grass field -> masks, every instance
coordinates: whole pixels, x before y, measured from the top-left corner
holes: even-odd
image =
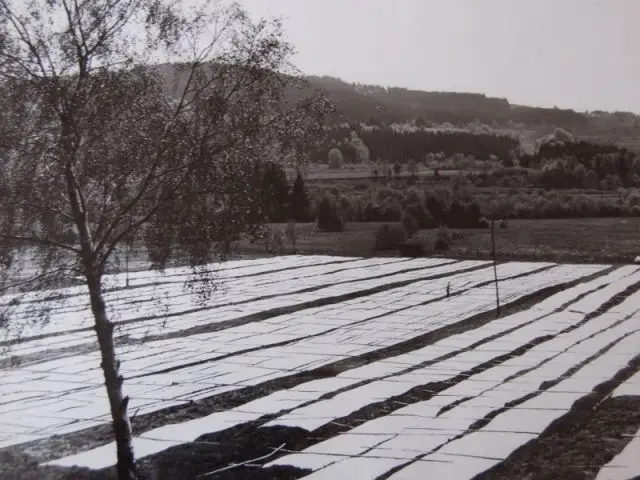
[[[539,260],[625,263],[632,262],[640,253],[640,218],[607,218],[601,219],[523,220],[510,220],[506,229],[496,229],[496,254],[499,259]],[[297,244],[298,252],[349,255],[369,255],[374,253],[374,232],[381,225],[377,223],[347,223],[345,231],[338,233],[318,232],[313,224],[298,224],[299,235]],[[475,258],[489,258],[491,251],[490,231],[485,229],[450,230],[458,236],[447,256]],[[424,242],[430,255],[434,254],[433,247],[437,230],[427,230],[416,233],[416,239]],[[244,243],[240,250],[244,252],[264,252],[263,246]],[[275,226],[284,230],[284,224]],[[383,251],[376,255],[385,255]]]
[[[301,255],[228,262],[214,267],[223,286],[195,308],[193,292],[182,287],[189,270],[177,267],[162,274],[143,270],[130,275],[131,287],[107,292],[125,382],[142,479],[307,480],[420,480],[425,478],[466,480],[561,479],[624,480],[640,474],[638,458],[640,419],[640,266],[507,262],[498,265],[501,314],[496,313],[493,268],[490,262],[444,259],[361,258]],[[83,288],[66,288],[65,303],[54,303],[49,324],[30,323],[31,309],[14,311],[10,322],[27,324],[20,343],[0,353],[0,360],[13,359],[0,367],[0,480],[105,480],[110,477],[115,454],[98,349]],[[107,278],[113,287],[122,287],[122,275]]]

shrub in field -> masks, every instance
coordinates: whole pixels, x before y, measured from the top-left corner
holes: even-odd
[[[405,212],[413,217],[417,220],[420,229],[429,229],[434,228],[438,226],[437,222],[421,202],[417,202],[407,205],[405,208]]]
[[[618,217],[621,213],[620,206],[604,198],[602,198],[597,201],[596,206],[597,215],[593,216],[612,217]]]
[[[402,221],[404,213],[401,203],[395,198],[387,198],[383,203],[381,211],[383,221],[394,222]]]
[[[482,226],[480,222],[483,216],[481,208],[477,202],[466,204],[458,200],[453,200],[446,217],[446,223],[449,227],[456,228],[479,228]]]
[[[363,221],[368,222],[377,222],[382,221],[382,210],[380,206],[369,201],[365,206],[363,210]]]
[[[359,197],[351,197],[349,201],[349,212],[343,212],[343,217],[345,221],[365,221],[364,218],[365,203],[363,199]]]
[[[351,221],[355,220],[355,216],[356,210],[355,205],[357,201],[349,196],[342,195],[337,199],[338,205],[338,209],[344,221]]]
[[[430,215],[440,224],[445,223],[447,214],[447,211],[449,207],[445,200],[443,198],[439,198],[435,193],[431,193],[426,196],[425,205]]]
[[[376,230],[375,235],[375,250],[390,250],[398,248],[398,246],[407,240],[407,235],[403,225],[401,224],[385,224]]]
[[[593,216],[596,209],[594,203],[591,198],[586,195],[580,195],[571,199],[569,203],[570,208],[573,214],[577,217],[586,217]]]
[[[633,207],[640,206],[640,194],[636,193],[631,193],[627,198],[627,202],[629,206],[629,207],[633,209]]]
[[[446,225],[453,228],[464,228],[466,223],[466,212],[463,204],[459,200],[454,200],[451,204],[445,218]]]
[[[421,201],[422,200],[422,196],[419,190],[418,190],[414,187],[407,189],[404,193],[403,203],[406,207],[406,205],[416,203]]]
[[[344,161],[342,152],[337,148],[332,148],[329,152],[328,156],[328,160],[329,168],[334,169],[342,169]]]
[[[326,232],[340,232],[344,230],[344,221],[341,215],[335,199],[326,195],[318,204],[316,208],[317,225],[320,230]]]
[[[410,238],[419,231],[420,227],[418,220],[410,214],[405,214],[403,219],[403,223],[404,229],[408,238]]]
[[[453,239],[452,236],[447,228],[443,226],[439,230],[436,235],[434,246],[435,251],[448,251],[453,243]]]
[[[548,203],[548,207],[550,210],[550,216],[557,218],[567,218],[571,217],[571,205],[565,202],[560,198],[558,198],[553,200]]]
[[[482,209],[478,201],[475,200],[466,205],[466,212],[467,218],[469,222],[469,228],[481,228],[481,220],[484,216]]]

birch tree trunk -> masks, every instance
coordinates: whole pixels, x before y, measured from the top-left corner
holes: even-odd
[[[132,432],[128,414],[128,406],[129,398],[123,394],[123,377],[120,373],[120,363],[116,355],[113,332],[114,332],[114,325],[108,317],[102,291],[101,276],[88,273],[87,280],[90,296],[91,309],[95,320],[95,328],[99,343],[101,355],[101,367],[103,371],[108,396],[117,448],[117,471],[119,480],[133,480],[137,479],[135,460],[132,442]]]

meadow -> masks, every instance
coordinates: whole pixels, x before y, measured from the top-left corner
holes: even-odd
[[[501,260],[546,260],[564,262],[593,262],[630,263],[640,254],[640,218],[600,218],[589,219],[510,220],[506,229],[496,228],[496,257]],[[399,255],[396,251],[375,252],[375,231],[388,222],[348,222],[342,232],[321,232],[314,223],[297,224],[298,235],[296,246],[297,252],[312,254],[391,256]],[[418,230],[413,239],[425,244],[425,255],[458,258],[491,259],[491,235],[489,229],[449,229],[454,239],[450,249],[445,253],[435,251],[433,246],[438,233],[438,229]],[[244,253],[265,254],[264,244],[243,241],[240,248]],[[285,242],[279,253],[293,253],[293,246]],[[273,224],[272,227],[284,231],[286,224]]]

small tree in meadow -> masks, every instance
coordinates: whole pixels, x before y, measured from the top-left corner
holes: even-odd
[[[344,221],[341,215],[337,201],[333,196],[326,195],[317,203],[316,208],[317,226],[319,230],[326,232],[340,232],[344,230]]]
[[[386,224],[379,227],[374,234],[375,242],[375,250],[379,250],[381,251],[394,249],[407,240],[407,234],[402,223],[398,224]]]
[[[310,209],[310,201],[303,177],[299,169],[297,175],[289,195],[289,203],[290,217],[297,222],[305,222],[311,220]]]
[[[410,238],[419,231],[420,227],[419,222],[413,215],[409,214],[405,214],[403,221],[403,226],[408,238]]]
[[[415,159],[410,159],[407,166],[407,169],[413,180],[417,179],[418,171],[418,165]]]
[[[338,148],[333,148],[329,151],[328,158],[329,169],[342,169],[343,167],[344,161],[342,153]]]
[[[284,168],[281,164],[273,161],[269,161],[260,167],[261,204],[265,217],[269,222],[280,223],[287,220],[289,204],[289,185]]]

